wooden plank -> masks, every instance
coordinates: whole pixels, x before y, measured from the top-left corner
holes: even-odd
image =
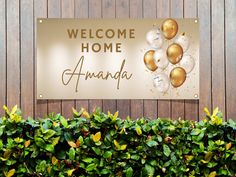
[[[225,45],[226,59],[226,97],[227,103],[226,101],[227,115],[227,119],[231,118],[235,120],[236,120],[236,113],[235,109],[236,99],[236,76],[236,58],[235,60],[236,52],[235,48],[236,44],[236,1],[234,0],[229,0],[225,1],[225,26],[225,41],[226,47]]]
[[[212,29],[211,27],[212,35],[212,104],[213,108],[218,107],[222,112],[224,116],[225,114],[225,70],[224,49],[224,1],[220,0],[215,0],[211,5],[212,8],[211,13],[212,11],[211,17],[212,15]]]
[[[102,4],[101,0],[95,0],[97,1],[91,0],[89,0],[89,18],[101,18],[102,16]],[[91,99],[93,100],[89,100],[89,112],[91,112],[96,108],[101,108],[101,109],[103,108],[102,101],[103,100],[97,99]]]
[[[75,13],[74,0],[61,0],[61,6],[62,6],[61,8],[62,18],[74,18]],[[62,115],[66,117],[67,118],[71,118],[72,116],[72,107],[75,108],[75,100],[63,100],[62,103]]]
[[[200,51],[199,55],[200,61],[200,89],[199,110],[199,119],[203,119],[205,115],[203,111],[204,107],[208,107],[210,111],[212,109],[211,102],[212,95],[211,92],[211,16],[210,11],[211,13],[210,4],[210,0],[198,0],[198,15],[200,22],[199,21],[200,29]]]
[[[143,3],[143,17],[146,18],[156,18],[157,16],[157,7],[156,0],[144,0]],[[144,100],[144,116],[150,118],[154,119],[157,118],[157,109],[158,105],[157,104],[157,100]]]
[[[88,0],[75,0],[75,18],[88,18],[89,11],[88,10]],[[88,100],[76,100],[76,109],[79,110],[82,108],[86,109],[87,111],[89,107]]]
[[[183,118],[185,117],[184,112],[185,112],[184,101],[182,100],[173,100],[172,102],[171,100],[172,115],[172,119],[178,119],[179,117]],[[183,18],[183,0],[171,0],[171,17],[174,18]]]
[[[191,120],[197,121],[198,119],[199,104],[198,100],[185,100],[185,118]],[[185,0],[184,3],[184,18],[196,18],[197,16],[197,0]]]
[[[60,0],[48,0],[48,17],[51,18],[60,18],[61,16],[61,4]],[[48,100],[48,111],[49,113],[53,112],[57,114],[57,113],[61,113],[62,112],[61,108],[62,108],[61,100]]]
[[[24,116],[26,117],[30,116],[33,117],[34,115],[34,62],[34,39],[33,41],[34,36],[33,25],[34,21],[33,12],[33,1],[23,0],[22,0],[20,5],[21,9],[20,11],[21,13],[21,46],[21,53],[20,51],[21,57],[21,108]]]
[[[102,17],[105,18],[115,18],[115,0],[103,0],[102,3]],[[109,112],[114,113],[116,110],[116,100],[112,99],[108,99],[110,100],[103,100],[103,110],[106,114],[107,111],[111,111]]]
[[[75,17],[78,18],[88,18],[88,11],[89,13],[88,8],[88,0],[75,0]]]
[[[4,111],[2,108],[2,106],[6,104],[6,12],[5,8],[6,8],[5,0],[0,0],[0,27],[1,25],[0,32],[0,116],[2,116],[4,115]]]
[[[130,112],[131,118],[135,119],[138,118],[143,117],[143,100],[141,99],[137,99],[139,100],[131,100],[130,103],[130,110],[131,108]],[[130,0],[130,18],[142,18],[143,12],[142,4],[142,0]]]
[[[157,0],[157,17],[160,18],[168,18],[170,15],[170,0]],[[171,101],[169,100],[158,100],[158,117],[166,118],[170,118],[171,116]]]
[[[19,26],[19,1],[12,0],[8,0],[7,3],[7,104],[10,108],[11,107],[17,104],[20,108],[20,59],[20,55]]]
[[[129,18],[129,1],[125,0],[116,0],[116,18]],[[119,117],[123,118],[123,119],[127,117],[128,116],[130,116],[130,100],[126,100],[122,99],[124,100],[117,100],[117,109],[119,112]]]
[[[36,47],[36,34],[37,18],[43,18],[47,17],[47,0],[38,0],[34,1],[34,34],[35,35],[34,40],[35,47]],[[35,118],[43,117],[48,113],[48,109],[47,100],[39,100],[35,99]],[[34,58],[36,63],[36,48],[35,48]],[[36,76],[36,70],[35,66],[37,65],[34,65],[35,74]],[[36,83],[36,79],[37,79],[35,75],[35,85]]]

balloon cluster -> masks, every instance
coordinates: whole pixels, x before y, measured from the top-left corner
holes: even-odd
[[[146,66],[150,71],[155,72],[154,80],[154,86],[161,92],[165,92],[169,90],[170,84],[175,88],[180,87],[185,81],[188,73],[192,71],[195,65],[195,62],[192,56],[186,53],[189,47],[190,41],[188,36],[184,33],[180,34],[175,39],[175,37],[178,32],[178,23],[173,19],[166,19],[162,24],[161,29],[158,28],[150,30],[146,35],[146,39],[151,49],[147,51],[144,55],[144,62]],[[163,72],[157,72],[159,67],[160,71],[162,71],[166,69],[170,62],[174,66],[168,75]],[[165,41],[168,41],[171,40],[171,44],[165,50],[163,46]],[[175,65],[178,64],[178,66]]]

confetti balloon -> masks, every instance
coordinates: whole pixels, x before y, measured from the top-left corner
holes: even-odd
[[[163,49],[157,49],[154,54],[154,58],[157,66],[158,67],[162,69],[165,69],[168,65],[169,63],[166,53]]]
[[[181,67],[177,67],[173,69],[172,70],[170,74],[170,81],[173,87],[177,88],[178,87],[179,87],[185,82],[186,78],[186,71]]]
[[[156,74],[153,79],[154,86],[156,87],[158,91],[163,92],[164,92],[168,91],[170,83],[169,79],[167,75],[163,73],[158,73],[160,74]]]
[[[154,59],[154,55],[155,51],[154,50],[151,50],[147,51],[144,55],[144,62],[146,66],[149,70],[154,71],[157,69],[157,66]]]
[[[169,18],[170,19],[166,19],[163,23],[161,29],[165,38],[169,40],[173,38],[177,34],[178,30],[178,26],[177,22],[173,19]]]
[[[189,37],[185,35],[187,34],[184,33],[180,35],[179,35],[175,41],[175,43],[179,44],[182,48],[184,53],[186,51],[187,51],[189,47],[190,41],[189,42]]]
[[[163,38],[159,29],[152,29],[154,30],[150,30],[146,35],[146,39],[149,45],[153,48],[158,49],[156,48],[161,48],[163,44]]]
[[[185,73],[190,73],[193,69],[195,65],[195,62],[192,56],[188,55],[183,55],[183,56],[180,62],[180,66],[187,72]]]
[[[183,50],[181,46],[178,44],[175,43],[171,44],[167,49],[167,53],[166,51],[168,59],[172,64],[177,64],[181,59],[183,55]]]

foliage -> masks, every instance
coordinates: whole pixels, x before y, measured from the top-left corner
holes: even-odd
[[[169,177],[176,176],[206,176],[210,177],[219,176],[234,176],[236,172],[236,123],[232,120],[225,122],[222,121],[222,115],[216,108],[212,114],[205,108],[206,115],[206,119],[199,122],[194,122],[180,119],[176,121],[164,119],[149,120],[144,118],[133,120],[129,118],[122,120],[118,117],[118,112],[106,115],[98,109],[90,115],[83,109],[79,112],[73,109],[73,118],[68,120],[59,114],[55,115],[53,113],[44,119],[36,120],[29,118],[27,120],[22,118],[21,112],[16,106],[10,111],[4,106],[6,112],[5,116],[0,118],[0,176],[57,176],[61,177],[66,176],[111,176],[124,176],[128,177],[135,176],[165,176]]]

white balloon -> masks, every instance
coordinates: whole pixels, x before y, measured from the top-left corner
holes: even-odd
[[[157,48],[161,48],[163,44],[163,38],[159,29],[152,29],[154,30],[149,30],[151,31],[147,32],[146,37],[146,39],[149,45],[154,48],[157,49]]]
[[[168,65],[169,63],[166,52],[162,49],[157,49],[154,54],[154,56],[155,62],[158,67],[162,69],[165,69]]]
[[[153,79],[154,87],[156,87],[158,91],[163,92],[165,92],[169,89],[170,83],[168,76],[164,73],[158,73],[160,74],[156,74]]]
[[[195,65],[195,62],[193,57],[189,55],[185,54],[184,54],[179,64],[180,64],[181,67],[185,69],[186,73],[190,73],[193,69]]]
[[[187,37],[184,33],[180,35],[176,38],[175,43],[179,44],[182,48],[184,53],[186,51],[187,51],[189,47],[190,41],[188,35]]]

